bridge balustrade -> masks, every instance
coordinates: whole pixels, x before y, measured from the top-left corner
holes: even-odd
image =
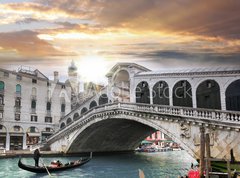
[[[64,128],[60,129],[54,134],[50,137],[47,139],[49,140],[60,133],[69,130],[69,128],[74,127],[79,124],[82,125],[89,120],[90,117],[94,115],[99,116],[108,116],[107,112],[116,110],[117,109],[121,109],[126,110],[125,115],[129,111],[138,111],[139,113],[156,114],[168,114],[168,115],[184,117],[194,119],[199,121],[200,120],[217,121],[221,123],[230,124],[228,123],[232,124],[235,123],[240,124],[240,112],[232,111],[225,111],[206,109],[193,108],[181,107],[172,106],[160,105],[154,105],[138,103],[108,103],[110,104],[101,105],[89,110],[85,113],[81,115],[74,121],[68,125],[67,124]],[[153,118],[155,117],[150,117]]]

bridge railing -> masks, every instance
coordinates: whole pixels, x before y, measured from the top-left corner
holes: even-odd
[[[98,113],[102,113],[105,111],[111,111],[115,109],[122,109],[132,111],[136,111],[149,113],[154,114],[165,114],[174,116],[185,117],[194,119],[198,120],[213,121],[217,121],[220,123],[231,124],[235,124],[239,125],[240,123],[240,112],[234,111],[225,111],[208,109],[196,108],[179,107],[175,106],[155,105],[146,104],[138,103],[123,103],[117,102],[119,103],[111,103],[103,105],[97,106],[93,108],[85,113],[81,115],[75,120],[71,123],[60,129],[56,132],[50,137],[47,139],[50,139],[56,135],[60,132],[63,132],[69,128],[76,125],[77,124],[74,123],[83,121],[83,120],[88,118],[92,115]]]

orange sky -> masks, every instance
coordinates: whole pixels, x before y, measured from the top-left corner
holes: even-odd
[[[209,1],[205,0],[197,1],[178,0],[172,1],[156,0],[49,0],[4,0],[0,2],[0,67],[10,69],[15,69],[20,65],[27,65],[39,69],[48,76],[52,75],[52,71],[57,70],[64,76],[71,61],[74,60],[83,74],[83,67],[80,65],[87,65],[87,61],[95,60],[95,64],[100,62],[104,64],[104,70],[108,70],[117,62],[135,62],[154,70],[159,70],[162,68],[189,68],[219,66],[240,66],[240,1],[233,0],[225,1],[213,0]],[[89,66],[89,70],[96,70],[97,67],[93,67]],[[104,71],[101,71],[101,75],[104,75]]]

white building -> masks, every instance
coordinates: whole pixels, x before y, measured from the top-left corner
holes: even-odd
[[[58,72],[54,72],[54,81],[51,81],[38,70],[32,70],[29,68],[21,67],[16,71],[11,71],[3,69],[0,69],[0,147],[4,147],[8,150],[28,149],[31,145],[43,140],[53,132],[58,126],[60,118],[71,111],[71,88],[69,83],[61,83],[58,79]]]

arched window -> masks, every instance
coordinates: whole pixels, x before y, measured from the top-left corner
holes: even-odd
[[[220,88],[217,82],[213,80],[207,80],[203,82],[197,87],[196,95],[197,107],[198,108],[216,109],[221,109],[220,92]]]
[[[93,100],[90,104],[89,109],[90,109],[97,106],[97,104],[95,100]]]
[[[106,94],[102,94],[99,98],[99,105],[107,104],[108,102],[108,96]]]
[[[81,114],[85,114],[83,113],[87,112],[87,108],[85,107],[81,110]]]
[[[172,93],[173,97],[173,105],[176,106],[191,107],[193,106],[192,101],[192,90],[191,86],[189,82],[185,80],[183,80],[178,82],[174,85]]]
[[[169,89],[168,84],[164,81],[160,81],[158,82],[154,85],[152,93],[153,99],[153,104],[165,105],[169,105]]]
[[[22,85],[18,84],[16,86],[16,93],[21,93],[21,86]]]
[[[4,89],[5,85],[3,81],[0,81],[0,91],[4,91]]]
[[[146,103],[150,104],[150,93],[148,83],[144,81],[143,81],[139,83],[136,88],[135,93],[136,99],[136,103]]]
[[[227,87],[226,92],[226,108],[227,110],[240,111],[240,80],[237,80],[233,82]]]

